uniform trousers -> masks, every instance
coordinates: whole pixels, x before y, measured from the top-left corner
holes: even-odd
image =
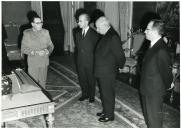
[[[143,110],[143,114],[145,118],[145,121],[148,127],[149,128],[162,128],[163,122],[163,96],[144,96],[142,95]]]
[[[47,76],[47,69],[48,67],[47,66],[43,67],[30,67],[29,65],[28,70],[28,72],[31,77],[45,89]]]
[[[100,96],[102,104],[103,110],[102,112],[104,113],[106,117],[110,118],[114,118],[115,101],[115,91],[116,79],[113,77],[99,77],[97,80],[99,87],[100,92]]]

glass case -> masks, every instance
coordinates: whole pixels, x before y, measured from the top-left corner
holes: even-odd
[[[21,118],[25,118],[35,116],[47,114],[51,119],[47,119],[52,122],[47,122],[50,124],[52,124],[53,119],[52,118],[52,113],[54,113],[54,102],[52,102],[52,100],[44,94],[44,92],[40,86],[27,74],[21,69],[16,69],[16,70],[11,73],[13,74],[8,75],[12,82],[12,89],[11,93],[3,95],[2,96],[1,101],[2,99],[2,105],[1,109],[2,113],[2,122],[4,122],[21,119]]]

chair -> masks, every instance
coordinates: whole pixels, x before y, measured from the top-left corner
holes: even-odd
[[[6,39],[4,43],[5,43],[8,59],[11,61],[18,60],[20,60],[24,57],[22,57],[20,49],[18,47],[18,41],[17,43],[18,39],[19,29],[19,25],[18,25],[14,23],[10,22],[9,24],[5,24],[5,27],[7,34],[8,37],[7,40]]]
[[[124,72],[128,72],[129,74],[129,82],[131,85],[132,81],[132,75],[136,74],[137,61],[137,53],[141,46],[145,38],[144,34],[139,32],[140,33],[132,33],[132,35],[130,37],[132,41],[131,42],[131,48],[129,49],[125,49],[125,52],[129,52],[129,55],[131,56],[127,57],[126,56],[126,61],[123,69],[119,69],[120,74],[122,72],[126,73]]]

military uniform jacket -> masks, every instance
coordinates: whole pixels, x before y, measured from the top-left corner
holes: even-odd
[[[36,32],[31,28],[32,29],[28,29],[23,32],[23,37],[22,41],[21,52],[28,55],[28,66],[41,67],[48,66],[49,64],[49,56],[44,57],[44,56],[35,55],[31,55],[32,50],[37,51],[45,49],[48,49],[49,53],[53,52],[54,46],[52,42],[50,37],[49,32],[48,30],[44,29],[41,30]]]
[[[167,46],[163,40],[161,39],[160,39],[151,47],[153,48],[148,49],[144,58],[143,58],[141,74],[141,83],[140,88],[141,94],[149,96],[163,96],[168,88],[170,88],[171,83],[173,79],[172,72],[171,64],[171,60]]]

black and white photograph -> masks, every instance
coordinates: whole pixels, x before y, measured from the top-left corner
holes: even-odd
[[[180,1],[124,1],[120,0],[106,1],[46,1],[0,1],[1,9],[1,103],[1,128],[180,128]]]

